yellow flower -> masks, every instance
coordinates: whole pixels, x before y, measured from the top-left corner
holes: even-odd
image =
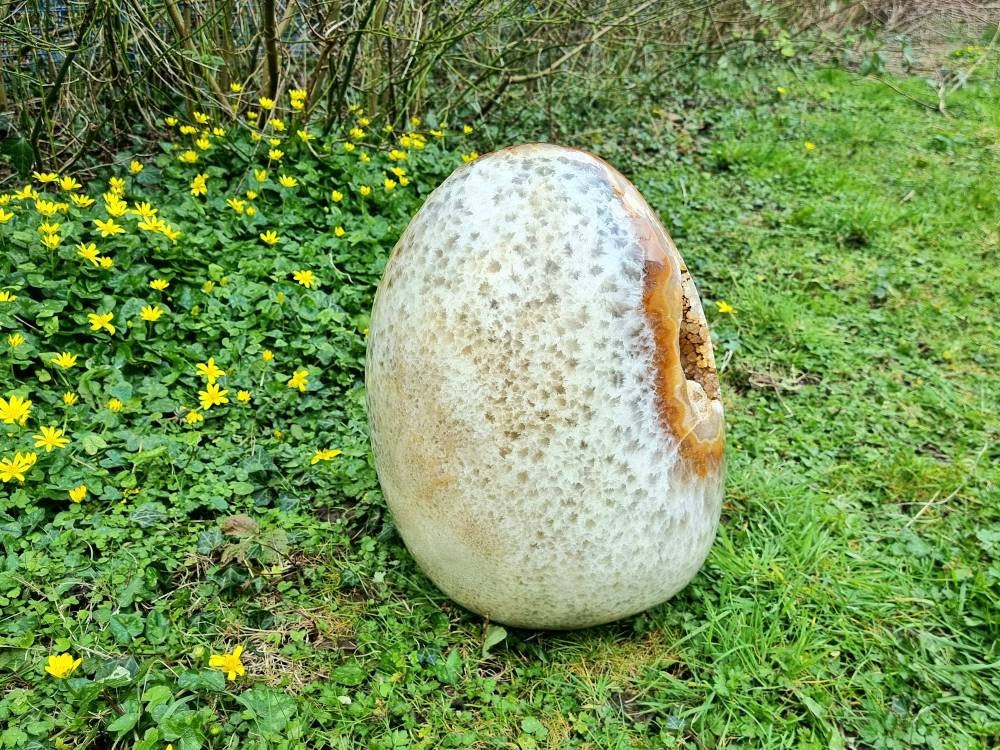
[[[251,217],[255,215],[256,213],[256,209],[255,207],[251,205],[246,208],[246,215]]]
[[[274,356],[272,351],[266,348],[262,353],[262,358],[265,362],[269,362],[273,361]]]
[[[201,124],[205,124],[209,123],[210,119],[208,115],[197,111],[194,111],[192,114],[195,121]]]
[[[781,86],[777,86],[775,90],[779,95],[783,95],[787,93],[785,88]]]
[[[16,301],[17,297],[10,292],[6,290],[2,290],[0,293],[0,303],[10,303]]]
[[[78,189],[83,186],[72,176],[64,176],[59,181],[60,187],[63,191],[70,192]]]
[[[283,304],[285,300],[285,295],[283,291],[279,291],[275,296],[275,299],[278,304]]]
[[[357,122],[360,127],[368,127],[371,122],[369,118],[363,116],[358,118]]]
[[[14,199],[19,200],[36,200],[40,194],[30,185],[25,185],[21,190],[14,193]]]
[[[466,124],[463,128],[463,133],[467,135],[472,133],[474,132],[474,128],[470,125]]]
[[[393,179],[386,178],[383,183],[386,191],[390,191],[394,190],[397,184]]]
[[[271,137],[268,141],[269,145],[273,146],[277,146],[281,144],[281,139],[276,137]]]
[[[190,187],[190,192],[192,196],[207,195],[207,174],[198,174],[192,181]]]
[[[462,157],[463,163],[469,163],[473,161],[479,157],[478,152],[472,151],[467,154],[463,154]]]
[[[299,184],[296,178],[286,175],[280,175],[278,181],[283,187],[290,188],[296,187]]]
[[[403,176],[399,178],[399,184],[404,187],[408,185],[410,182],[409,178],[405,176]]]
[[[304,392],[307,390],[309,373],[307,369],[300,369],[295,371],[292,378],[287,382],[287,386],[291,388],[297,388],[300,392]]]
[[[285,435],[284,431],[279,429],[274,429],[273,434],[274,438],[278,441],[282,441]]]
[[[331,193],[331,200],[335,202],[339,202],[343,199],[343,195],[340,191],[334,190]]]
[[[252,395],[249,391],[245,390],[239,390],[236,397],[239,402],[243,403],[247,403],[252,399]]]
[[[196,410],[189,410],[185,417],[185,420],[188,424],[193,425],[203,421],[204,418],[202,414]]]
[[[57,427],[41,426],[40,433],[32,436],[35,440],[34,448],[45,448],[46,452],[50,452],[55,448],[62,448],[69,444],[70,440],[64,436],[63,430]]]
[[[211,383],[206,386],[206,390],[198,392],[200,402],[202,407],[206,411],[215,405],[229,404],[227,396],[228,390],[220,390],[220,386],[215,383]]]
[[[212,134],[217,137],[223,137],[226,135],[226,131],[222,128],[217,126],[212,128]]]
[[[37,172],[33,172],[33,177],[42,183],[48,183],[55,182],[60,179],[58,173],[41,173]]]
[[[96,201],[92,198],[86,195],[78,194],[71,194],[70,199],[75,205],[81,208],[85,208],[93,205]]]
[[[107,237],[126,232],[125,228],[115,222],[113,218],[109,218],[106,222],[95,218],[94,223],[100,231],[102,237]]]
[[[412,146],[413,142],[410,136],[404,135],[399,138],[399,143],[404,149]],[[392,158],[390,155],[390,159]]]
[[[420,117],[414,115],[410,117],[410,122],[413,127],[416,127],[420,125],[422,121]]]
[[[437,138],[443,138],[445,133],[441,130],[435,130],[433,129],[429,131],[431,135]]]
[[[388,157],[389,161],[396,161],[405,160],[407,156],[406,152],[396,149],[394,149],[389,152]]]
[[[309,464],[313,465],[321,461],[326,461],[336,457],[342,454],[342,451],[338,449],[326,449],[322,450],[318,450],[312,457]]]
[[[74,659],[70,653],[64,653],[59,655],[49,655],[45,670],[49,674],[58,679],[64,679],[70,676],[82,663],[82,658]]]
[[[111,177],[109,180],[109,188],[112,193],[119,195],[123,195],[125,191],[125,180],[121,177]]]
[[[243,84],[236,82],[232,82],[234,83],[230,83],[230,91],[233,93],[241,93],[243,90]]]
[[[347,152],[351,152],[355,150],[355,144],[354,144],[350,142],[344,142],[343,145],[343,149]]]
[[[268,158],[274,161],[278,161],[282,159],[284,155],[284,152],[275,148],[273,148],[268,151]]]
[[[158,231],[174,243],[181,236],[181,232],[160,221],[158,227]]]
[[[267,110],[271,110],[274,108],[275,104],[274,100],[263,96],[258,99],[259,104],[261,108]]]
[[[345,229],[341,226],[337,226],[334,230],[335,236],[339,238],[344,236],[346,233]]]
[[[297,130],[297,135],[299,139],[303,142],[308,142],[313,140],[314,136],[306,130],[302,129]]]
[[[280,239],[276,232],[274,230],[270,230],[259,234],[260,239],[267,244],[272,246],[278,243]]]
[[[719,314],[734,314],[735,309],[732,305],[727,302],[722,300],[717,300],[716,304]]]
[[[87,495],[87,489],[86,485],[82,484],[70,490],[69,491],[69,496],[72,501],[79,504]]]
[[[114,335],[116,329],[110,321],[113,319],[113,311],[106,313],[88,313],[88,318],[93,331],[107,330],[109,334]]]
[[[807,151],[811,151],[815,150],[816,146],[816,144],[812,142],[808,141],[804,142],[804,146]]]
[[[128,207],[125,201],[114,195],[105,195],[105,210],[111,217],[118,218],[128,213]]]
[[[273,130],[279,132],[283,132],[286,128],[284,121],[278,118],[272,118],[269,123]]]
[[[0,421],[9,424],[19,424],[22,426],[26,424],[31,408],[33,402],[29,399],[23,399],[16,395],[10,395],[9,400],[0,397]]]
[[[102,256],[97,259],[101,268],[106,270],[111,268],[114,263],[112,258],[106,256]]]
[[[364,130],[358,127],[354,127],[348,132],[352,139],[357,140],[363,138],[365,134]]]
[[[35,202],[35,210],[41,215],[45,217],[52,217],[58,210],[58,205],[54,202],[49,201],[42,199],[37,199]]]
[[[300,99],[305,99],[307,96],[307,91],[299,89],[290,89],[289,92],[289,96],[291,100]]]
[[[363,152],[359,154],[359,160],[364,163],[368,163],[371,161],[371,157],[365,152]]]
[[[7,340],[8,344],[11,349],[16,349],[24,344],[26,340],[20,333],[16,332],[8,335]]]
[[[211,145],[210,140],[206,137],[203,136],[195,141],[195,145],[201,150],[207,150]]]
[[[247,199],[252,201],[258,197],[257,191],[251,190],[247,190],[245,194]]]
[[[197,132],[197,128],[191,125],[184,125],[179,128],[181,134],[186,135],[192,135]]]
[[[8,205],[12,197],[11,195],[3,192],[0,196],[0,206],[4,206]]]
[[[231,653],[227,653],[220,655],[210,655],[209,666],[225,673],[230,681],[235,681],[237,675],[241,676],[245,675],[246,671],[241,659],[241,655],[244,650],[241,645],[237,645]]]
[[[73,406],[78,402],[79,398],[77,394],[73,392],[68,392],[63,394],[62,399],[65,405],[69,406]]]
[[[158,209],[152,207],[150,203],[146,202],[135,202],[132,211],[135,214],[146,220],[152,219],[157,214]]]
[[[0,462],[0,481],[6,482],[16,479],[22,483],[26,480],[24,474],[37,462],[37,454],[33,452],[22,454],[18,451],[13,458],[4,457]]]
[[[393,167],[390,171],[397,177],[402,177],[406,175],[406,169],[398,167]]]
[[[163,291],[167,289],[169,285],[169,281],[162,279],[155,279],[149,283],[149,286],[154,289],[159,291]]]
[[[262,183],[266,181],[268,177],[268,172],[264,169],[258,169],[254,171],[254,176],[257,182]]]
[[[293,99],[291,102],[292,109],[299,111],[304,109],[305,105],[305,101],[302,99]]]
[[[315,276],[311,270],[299,270],[297,271],[293,271],[292,275],[298,283],[307,288],[314,288],[316,284]]]
[[[6,223],[16,215],[12,212],[8,212],[0,208],[0,224]]]
[[[244,200],[236,198],[230,198],[225,202],[238,214],[243,214],[245,209],[246,203]]]
[[[140,315],[142,320],[150,322],[155,322],[163,315],[163,309],[158,307],[156,304],[152,306],[145,306],[141,308]]]
[[[169,127],[173,127],[177,125],[178,121],[177,117],[172,116],[168,116],[165,120],[165,122]]]
[[[371,194],[371,187],[364,185],[359,186],[359,191],[362,196],[367,196]]]
[[[258,132],[255,131],[250,133],[250,137],[253,142],[257,142],[261,141],[263,136]]]
[[[67,352],[63,352],[58,354],[51,359],[51,362],[58,365],[64,369],[68,369],[72,367],[77,363],[78,355]]]
[[[182,162],[188,164],[192,164],[198,162],[198,154],[194,151],[189,149],[181,153],[178,158]]]
[[[107,407],[110,411],[115,413],[120,412],[124,405],[121,399],[113,398],[108,401]]]
[[[206,363],[196,363],[196,369],[197,373],[206,379],[209,384],[213,384],[218,378],[225,376],[225,371],[217,367],[214,361],[214,357],[210,357]]]
[[[132,160],[129,166],[129,170],[133,175],[138,174],[143,171],[144,165],[136,160]]]
[[[81,257],[90,261],[95,265],[99,265],[99,255],[97,247],[94,243],[89,243],[87,244],[81,244],[77,245],[77,254]]]
[[[46,235],[42,237],[42,244],[49,249],[54,250],[59,247],[62,238],[58,235]]]

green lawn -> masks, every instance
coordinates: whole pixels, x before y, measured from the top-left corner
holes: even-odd
[[[883,85],[839,71],[781,68],[704,81],[686,109],[679,94],[641,102],[581,144],[611,159],[660,211],[698,283],[716,340],[728,419],[728,480],[722,527],[702,573],[675,600],[617,624],[568,634],[512,631],[486,653],[484,621],[449,603],[415,568],[385,513],[367,446],[362,371],[367,310],[386,254],[422,197],[470,151],[500,137],[491,123],[409,154],[413,186],[388,191],[352,154],[316,159],[287,147],[301,185],[293,195],[269,182],[253,220],[227,210],[224,199],[255,187],[241,149],[218,146],[205,200],[186,194],[198,171],[165,154],[127,187],[129,197],[150,195],[185,236],[179,243],[121,234],[112,279],[70,252],[46,266],[26,209],[0,230],[0,282],[20,298],[0,314],[3,336],[22,330],[28,343],[0,352],[0,397],[20,393],[36,402],[28,426],[2,425],[0,456],[12,456],[42,424],[62,425],[72,442],[0,488],[0,747],[260,748],[629,748],[633,747],[984,748],[1000,745],[1000,419],[1000,253],[1000,92],[994,67],[949,98],[949,118],[919,106]],[[212,356],[226,373],[230,404],[198,411],[199,363]],[[243,645],[246,674],[226,683],[208,658]],[[44,673],[47,656],[65,652],[84,661],[68,681]],[[63,220],[66,248],[88,240],[89,223],[73,209]],[[125,323],[154,298],[167,308],[170,324]],[[116,309],[117,335],[91,331],[85,313]],[[50,352],[80,352],[80,363],[65,371],[49,364]],[[289,274],[314,269],[320,287],[309,291]],[[306,392],[285,384],[300,367],[311,372]],[[925,82],[895,81],[913,96],[930,97]],[[283,237],[274,250],[256,238],[270,228]],[[78,504],[66,492],[81,483],[91,494]],[[368,204],[354,190],[363,182],[377,186]],[[312,464],[314,453],[328,448],[344,453]],[[162,294],[147,285],[161,276],[172,283]],[[61,402],[70,389],[83,398],[71,408]],[[237,389],[252,391],[250,404],[236,402]],[[339,224],[348,232],[340,245],[330,235]],[[540,137],[521,124],[520,139]]]

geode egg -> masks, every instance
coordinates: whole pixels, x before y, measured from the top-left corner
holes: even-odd
[[[458,169],[430,195],[404,232],[389,259],[375,299],[368,342],[366,380],[370,430],[380,484],[402,539],[421,568],[452,600],[496,622],[524,628],[568,629],[600,624],[636,613],[669,599],[694,577],[707,555],[718,524],[723,493],[724,415],[704,311],[690,274],[655,213],[626,178],[601,159],[580,150],[531,143],[494,152]]]

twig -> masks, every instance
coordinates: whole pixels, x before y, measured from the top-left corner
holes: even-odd
[[[977,454],[972,466],[972,470],[965,476],[960,484],[947,496],[940,500],[936,500],[937,494],[921,506],[917,513],[905,524],[904,529],[908,529],[928,510],[933,506],[944,505],[954,498],[968,483],[980,460],[991,443],[987,441]]]

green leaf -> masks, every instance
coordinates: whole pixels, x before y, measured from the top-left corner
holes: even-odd
[[[502,642],[507,637],[508,633],[502,626],[490,624],[487,628],[482,648],[482,656],[487,657],[492,647]]]
[[[154,645],[158,645],[164,643],[169,635],[170,631],[170,622],[162,610],[154,609],[147,615],[145,627],[145,634],[147,641]]]
[[[296,711],[296,700],[292,697],[267,687],[255,687],[237,696],[237,700],[250,711],[262,730],[276,733],[283,731],[289,722],[294,718]]]
[[[182,673],[178,679],[178,687],[182,689],[193,691],[205,690],[217,692],[224,692],[226,688],[225,676],[221,671],[212,669],[208,669],[197,671],[186,671]]]
[[[331,673],[330,678],[332,682],[347,686],[355,686],[363,682],[366,676],[366,672],[357,661],[349,661],[339,666]]]
[[[154,685],[144,691],[141,697],[142,701],[147,704],[147,710],[151,711],[157,706],[165,704],[173,699],[173,691],[165,685]]]
[[[4,139],[0,144],[0,152],[9,156],[12,165],[22,179],[27,177],[30,174],[33,163],[33,152],[30,142],[24,137],[18,136]]]
[[[101,450],[107,447],[107,441],[100,435],[92,432],[83,434],[81,440],[81,444],[84,450],[87,454],[92,456],[96,454]]]
[[[107,725],[107,730],[113,732],[117,732],[119,738],[135,727],[139,720],[141,715],[141,708],[139,702],[133,699],[128,699],[122,703],[123,714],[115,720]]]
[[[108,620],[108,629],[119,644],[126,645],[143,632],[144,628],[144,623],[142,617],[134,613],[115,614]]]

